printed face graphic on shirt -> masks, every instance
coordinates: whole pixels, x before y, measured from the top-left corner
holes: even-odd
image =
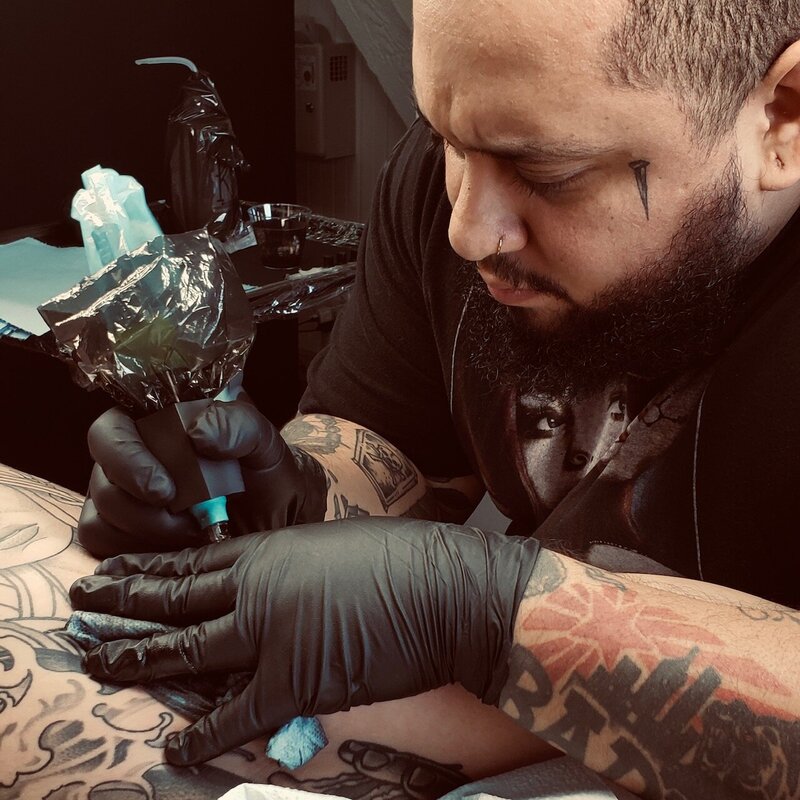
[[[570,404],[531,394],[517,397],[515,413],[516,433],[527,479],[532,492],[546,509],[552,510],[564,497],[592,468],[624,431],[628,421],[625,387],[617,387],[598,396]]]

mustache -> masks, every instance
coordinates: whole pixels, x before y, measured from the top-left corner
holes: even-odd
[[[556,281],[546,276],[531,271],[524,268],[516,257],[502,253],[498,255],[488,257],[479,263],[500,280],[519,290],[529,290],[551,295],[563,300],[570,301],[571,299],[565,289]]]

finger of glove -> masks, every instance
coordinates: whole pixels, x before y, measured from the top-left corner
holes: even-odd
[[[128,553],[107,558],[95,567],[95,575],[108,575],[121,576],[139,574],[145,574],[164,577],[186,576],[219,570],[232,566],[245,551],[256,542],[263,539],[264,534],[256,533],[245,536],[237,537],[200,547],[190,547],[180,551],[167,553]]]
[[[177,766],[188,766],[200,764],[263,735],[271,736],[284,723],[291,718],[292,712],[285,713],[283,719],[279,719],[272,708],[268,709],[263,696],[263,689],[257,675],[242,692],[169,740],[165,749],[166,761]]]
[[[288,449],[279,432],[252,404],[244,401],[221,402],[215,401],[193,421],[186,431],[201,454],[214,458],[228,458],[239,459],[244,467],[253,470],[269,469],[279,462]]]
[[[194,675],[216,671],[241,671],[253,668],[250,650],[237,633],[233,613],[224,617],[144,639],[121,639],[105,643],[88,651],[83,662],[85,670],[97,679],[124,682],[146,682],[172,676],[190,674]]]
[[[220,617],[232,611],[235,604],[236,588],[226,578],[228,570],[203,574],[168,578],[145,575],[135,575],[124,577],[97,575],[80,578],[70,587],[70,598],[75,609],[112,614],[133,619],[155,621],[176,625],[183,625]]]
[[[94,556],[102,558],[120,553],[152,552],[164,546],[164,536],[154,529],[138,528],[132,531],[122,529],[110,524],[98,512],[92,499],[88,496],[81,511],[77,529],[77,540]],[[170,537],[168,543],[171,548],[186,546],[196,540],[198,534],[194,531],[191,535]]]
[[[155,457],[144,444],[133,419],[119,408],[113,408],[102,415],[91,425],[87,436],[88,446],[93,459],[100,464],[109,481],[149,504],[166,505],[175,495],[175,485],[167,470]]]
[[[129,532],[156,533],[160,544],[172,550],[198,538],[199,532],[197,524],[188,513],[173,514],[165,508],[152,505],[123,489],[107,478],[102,468],[96,464],[93,469],[90,482],[89,493],[100,516],[107,522],[115,527]]]

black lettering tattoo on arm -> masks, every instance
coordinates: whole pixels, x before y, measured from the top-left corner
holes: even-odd
[[[748,797],[778,800],[800,796],[800,724],[753,711],[744,701],[716,699],[722,680],[715,668],[705,668],[696,678],[690,678],[690,667],[699,654],[695,647],[684,657],[663,659],[648,676],[629,656],[623,656],[612,670],[601,664],[585,679],[576,674],[556,693],[541,662],[529,651],[517,644],[511,653],[509,682],[501,698],[501,708],[522,724],[578,759],[585,757],[587,744],[593,736],[612,737],[609,748],[615,757],[601,774],[616,783],[635,775],[644,787],[641,796],[649,798],[740,797],[744,788]],[[557,719],[544,728],[536,723],[537,710],[544,708],[556,694],[561,695],[562,709]]]
[[[650,219],[649,193],[648,180],[648,169],[650,162],[646,160],[637,160],[629,163],[630,168],[634,171],[637,185],[642,203],[648,220]]]
[[[638,796],[660,800],[748,797],[770,800],[800,799],[800,722],[772,698],[790,695],[792,690],[755,659],[728,652],[727,642],[676,607],[641,601],[635,586],[606,573],[588,574],[590,581],[562,581],[555,590],[544,590],[558,573],[551,564],[540,571],[537,563],[528,595],[537,598],[517,625],[524,640],[527,631],[536,632],[529,645],[516,644],[511,652],[509,679],[501,698],[501,708],[542,738],[575,758],[584,759],[607,779],[630,787]],[[793,611],[741,609],[749,618],[794,629]],[[556,564],[560,558],[551,553],[549,557]]]
[[[748,618],[754,621],[780,623],[786,622],[800,625],[800,611],[793,611],[789,609],[770,608],[757,608],[739,607],[739,611]]]
[[[358,429],[356,433],[356,442],[353,460],[370,480],[385,511],[398,501],[417,485],[418,477],[415,467],[408,459],[379,436],[366,429]]]

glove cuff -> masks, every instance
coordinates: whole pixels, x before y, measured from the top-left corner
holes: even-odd
[[[486,704],[497,706],[509,675],[509,664],[517,615],[541,549],[540,542],[536,538],[511,537],[501,534],[487,532],[482,534],[486,541],[485,560],[485,581],[483,614],[476,614],[471,621],[471,635],[461,644],[456,670],[465,673],[457,677],[460,682]]]

